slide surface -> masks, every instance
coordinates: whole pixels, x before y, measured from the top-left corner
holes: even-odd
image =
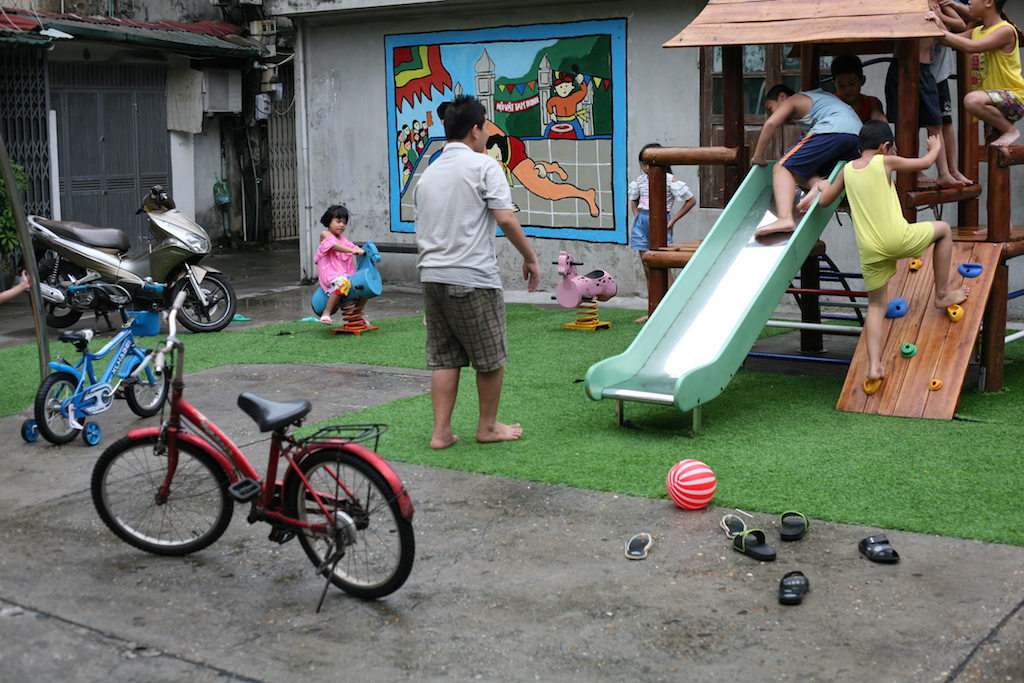
[[[814,203],[792,234],[781,234],[755,240],[753,233],[758,227],[775,219],[772,210],[772,166],[754,166],[720,217],[637,337],[625,352],[592,365],[585,379],[586,395],[595,400],[609,398],[676,405],[679,410],[690,410],[718,396],[734,375],[812,249],[839,202],[826,209]]]

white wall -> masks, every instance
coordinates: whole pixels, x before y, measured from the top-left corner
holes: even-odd
[[[308,159],[306,164],[310,206],[304,228],[318,231],[315,221],[330,202],[346,203],[352,213],[349,236],[355,240],[412,241],[412,235],[389,233],[389,179],[386,152],[392,144],[386,114],[384,39],[386,35],[627,17],[627,121],[628,179],[641,173],[636,157],[641,145],[655,140],[666,146],[699,146],[699,50],[660,47],[694,19],[705,2],[687,0],[638,3],[608,2],[516,8],[504,4],[493,10],[486,3],[476,3],[471,14],[451,10],[442,14],[425,6],[412,13],[367,18],[367,13],[301,16],[302,3],[272,4],[268,10],[287,12],[300,27],[298,32],[305,82],[297,86],[307,115]],[[552,263],[564,248],[589,268],[602,268],[614,274],[622,296],[646,295],[646,284],[637,253],[625,246],[533,238],[542,266],[541,289],[553,291],[559,279]],[[822,235],[830,255],[844,271],[860,270],[850,217],[844,215],[831,223]],[[720,211],[697,207],[676,226],[674,240],[681,241],[704,237]],[[412,256],[385,254],[380,268],[387,282],[412,285],[417,282]],[[523,289],[518,274],[519,254],[504,240],[499,240],[499,259],[504,267],[506,289]],[[883,98],[885,66],[869,68],[867,92]],[[698,180],[696,167],[675,167],[675,173],[697,193]],[[315,276],[311,254],[303,253],[303,277]],[[1011,289],[1024,287],[1019,266],[1011,268]],[[955,223],[956,206],[948,205],[943,218]],[[920,220],[930,220],[933,214],[926,208],[919,215]],[[1019,198],[1022,191],[1018,173],[1014,175]],[[1013,218],[1021,220],[1017,201]]]

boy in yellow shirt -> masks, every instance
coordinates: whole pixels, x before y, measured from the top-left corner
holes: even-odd
[[[894,137],[888,123],[872,120],[864,123],[859,138],[860,157],[850,162],[841,170],[833,184],[823,179],[816,184],[820,193],[819,202],[823,207],[832,204],[845,187],[850,205],[868,299],[868,308],[864,327],[870,368],[864,383],[864,391],[871,395],[878,389],[885,374],[881,359],[884,319],[889,299],[886,285],[896,271],[896,261],[905,258],[919,258],[929,246],[934,243],[933,268],[936,308],[943,308],[963,302],[971,290],[966,286],[952,288],[951,283],[952,235],[950,225],[943,221],[908,223],[903,214],[898,195],[891,179],[892,171],[916,172],[931,166],[941,152],[941,139],[938,134],[927,138],[927,154],[921,158],[900,157],[896,153]]]

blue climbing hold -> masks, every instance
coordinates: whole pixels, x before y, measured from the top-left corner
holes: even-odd
[[[905,299],[901,297],[897,297],[890,302],[887,308],[885,318],[896,318],[904,316],[907,312],[908,307]]]
[[[963,263],[958,267],[958,271],[963,277],[972,278],[979,276],[983,269],[982,265],[978,263]]]

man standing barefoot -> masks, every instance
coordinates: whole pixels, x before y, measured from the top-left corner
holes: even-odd
[[[419,254],[417,262],[425,300],[427,333],[426,351],[427,367],[432,371],[431,390],[434,423],[430,446],[438,450],[453,445],[459,438],[452,432],[451,421],[458,390],[461,367],[472,365],[475,371],[480,413],[475,439],[480,442],[517,440],[523,431],[519,423],[508,425],[496,421],[505,365],[508,361],[502,284],[494,246],[496,224],[524,258],[522,271],[530,292],[536,290],[540,274],[538,259],[514,214],[509,185],[499,162],[484,153],[489,136],[484,106],[472,96],[458,96],[445,110],[444,121],[447,142],[441,155],[422,173],[414,192],[415,227]]]

